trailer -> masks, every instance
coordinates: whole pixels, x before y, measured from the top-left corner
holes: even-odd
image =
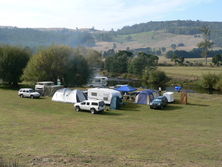
[[[120,92],[112,89],[106,88],[91,88],[89,89],[88,90],[88,99],[104,100],[102,101],[106,102],[104,103],[110,105],[112,100],[113,99],[117,97],[120,99],[122,99],[122,96]]]

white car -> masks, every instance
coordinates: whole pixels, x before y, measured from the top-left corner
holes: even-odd
[[[104,111],[105,107],[105,105],[104,101],[98,100],[85,100],[85,101],[78,103],[74,104],[74,107],[77,112],[81,111],[82,110],[90,111],[93,114]]]
[[[39,98],[40,96],[41,95],[37,92],[36,92],[31,88],[21,88],[18,92],[18,96],[22,97],[23,99],[23,97],[34,98]]]

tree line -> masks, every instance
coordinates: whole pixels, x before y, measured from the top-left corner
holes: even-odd
[[[93,35],[89,32],[84,32],[75,30],[63,29],[54,30],[42,29],[21,28],[11,27],[10,28],[4,27],[0,27],[0,44],[27,46],[33,48],[41,46],[62,45],[67,45],[72,47],[83,46],[87,46],[92,47],[90,46],[95,46],[95,39]]]
[[[137,54],[135,54],[129,51],[123,50],[124,51],[119,51],[113,55],[107,56],[106,56],[104,68],[110,73],[115,75],[116,76],[125,74],[130,76],[130,78],[137,78],[141,80],[143,86],[151,87],[156,88],[161,87],[165,87],[167,82],[169,79],[164,72],[160,71],[159,72],[156,68],[158,64],[158,56],[153,55],[142,52],[140,52]]]
[[[62,46],[56,45],[40,50],[35,55],[25,48],[5,45],[0,47],[0,78],[6,83],[11,86],[17,86],[20,81],[26,81],[34,83],[38,81],[49,80],[56,82],[58,78],[60,79],[65,86],[77,86],[85,84],[88,80],[91,74],[91,68],[97,66],[101,66],[101,54],[95,50],[83,48],[73,48],[66,46]]]

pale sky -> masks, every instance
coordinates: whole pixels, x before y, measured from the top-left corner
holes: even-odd
[[[0,26],[10,26],[34,28],[38,27],[47,28],[51,28],[55,27],[62,28],[89,28],[94,27],[101,30],[103,29],[108,30],[112,28],[117,29],[127,25],[131,25],[144,22],[155,21],[178,20],[190,20],[213,21],[222,21],[222,0],[0,0]]]

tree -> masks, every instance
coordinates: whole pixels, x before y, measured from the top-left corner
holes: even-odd
[[[23,70],[25,67],[28,61],[31,56],[30,52],[23,48],[21,48],[10,46],[1,46],[0,49],[0,78],[7,83],[12,86],[17,86],[18,83],[22,74]]]
[[[165,73],[166,72],[155,70],[146,69],[143,74],[143,85],[148,87],[152,87],[156,89],[160,87],[164,88],[169,80],[169,79]]]
[[[205,57],[205,64],[207,64],[208,50],[212,47],[213,43],[213,42],[210,41],[210,34],[211,32],[209,28],[210,27],[204,26],[199,30],[203,33],[203,41],[199,43],[198,42],[198,47],[202,49],[202,56]]]
[[[64,46],[52,46],[52,47],[42,50],[31,58],[27,66],[24,71],[23,78],[25,80],[34,82],[44,80],[51,80],[55,82],[58,78],[60,78],[66,86],[75,86],[85,84],[89,78],[90,72],[87,61],[75,50],[72,48]]]
[[[174,62],[176,66],[176,64],[183,65],[184,61],[184,57],[179,56],[175,54],[173,54],[172,58],[171,56],[171,61],[175,61]]]
[[[177,45],[175,44],[171,44],[171,48],[174,50],[175,50]]]
[[[217,55],[212,58],[212,62],[213,64],[218,66],[222,65],[222,55],[218,55],[220,54]]]
[[[132,53],[128,51],[121,51],[117,52],[114,56],[110,56],[106,58],[105,63],[105,68],[108,72],[119,73],[126,73],[128,69],[128,64],[129,60],[132,55]]]
[[[206,74],[202,75],[202,77],[201,84],[203,88],[207,88],[209,91],[209,93],[214,89],[216,85],[219,80],[219,76],[215,74],[207,73],[209,74]]]
[[[154,69],[158,63],[158,59],[159,59],[157,56],[151,55],[141,52],[137,55],[139,56],[134,57],[129,63],[129,65],[128,72],[133,74],[142,75],[142,74],[146,68],[149,69]]]

